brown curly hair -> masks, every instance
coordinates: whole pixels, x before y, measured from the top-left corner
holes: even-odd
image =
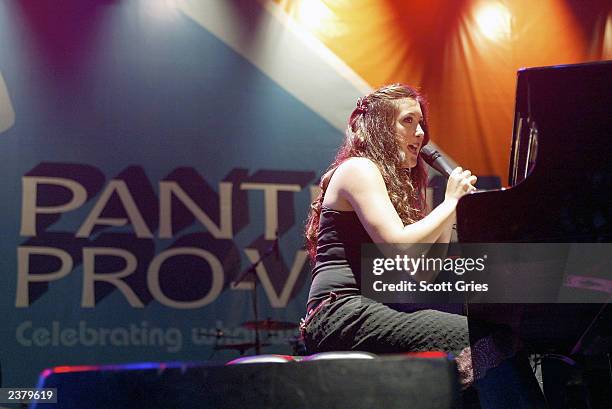
[[[396,136],[395,126],[400,100],[408,98],[416,100],[420,105],[423,115],[421,126],[425,132],[423,146],[429,142],[426,109],[426,103],[422,95],[412,87],[402,84],[392,84],[380,88],[357,101],[357,106],[351,114],[343,143],[339,149],[333,162],[323,175],[320,182],[321,192],[312,204],[305,228],[306,246],[312,262],[315,262],[320,215],[325,191],[334,170],[346,160],[352,157],[365,157],[374,162],[379,168],[393,205],[404,224],[410,224],[424,217],[426,212],[425,195],[427,180],[426,166],[419,155],[416,167],[410,170],[401,168],[403,153]]]

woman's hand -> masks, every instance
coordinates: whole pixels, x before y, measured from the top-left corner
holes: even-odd
[[[475,190],[474,184],[476,183],[477,177],[471,174],[470,170],[464,170],[460,167],[458,167],[453,170],[448,179],[445,195],[445,199],[455,199],[457,200],[469,192]]]

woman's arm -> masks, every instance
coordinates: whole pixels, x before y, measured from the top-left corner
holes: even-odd
[[[446,258],[448,254],[449,247],[452,235],[453,227],[456,221],[456,217],[453,217],[445,223],[445,227],[442,232],[435,244],[430,250],[427,255],[429,257]],[[428,274],[419,271],[420,277],[426,281],[431,282],[435,280],[439,272],[440,271],[433,271]]]
[[[395,250],[381,249],[385,255],[389,251],[389,258],[399,253],[416,252],[424,254],[430,252],[422,244],[446,243],[450,241],[451,230],[456,218],[455,209],[459,198],[472,189],[476,179],[470,172],[457,168],[452,172],[448,182],[444,201],[425,217],[417,222],[405,226],[390,200],[386,186],[378,167],[367,158],[351,158],[338,167],[328,187],[326,198],[332,205],[341,210],[353,209],[374,243],[392,244],[399,245]],[[418,281],[433,282],[437,276],[438,271],[418,271],[414,277]]]
[[[336,196],[347,201],[358,216],[362,224],[375,243],[435,243],[448,230],[448,226],[453,224],[455,209],[459,198],[465,194],[469,188],[472,177],[468,170],[464,172],[458,168],[452,173],[448,183],[445,200],[423,219],[405,227],[391,202],[383,178],[377,166],[367,158],[352,158],[343,163],[336,171],[328,188],[328,194],[335,191],[331,196]]]
[[[436,243],[450,243],[452,236],[453,228],[456,223],[456,213],[454,213],[452,217],[448,220],[445,223],[445,227],[443,230]]]

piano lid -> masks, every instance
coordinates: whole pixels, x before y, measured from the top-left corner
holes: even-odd
[[[457,209],[458,237],[461,242],[599,242],[612,240],[612,159],[610,154],[612,145],[612,61],[522,69],[518,71],[513,143],[510,159],[509,188],[470,194],[461,199]]]

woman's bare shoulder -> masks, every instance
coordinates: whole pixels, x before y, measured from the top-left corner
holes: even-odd
[[[352,197],[361,192],[367,192],[372,193],[380,191],[386,191],[386,186],[378,166],[371,159],[360,157],[353,157],[342,163],[337,169],[331,182],[330,187],[339,195],[350,201]]]
[[[363,157],[351,157],[338,166],[336,173],[345,176],[343,177],[349,176],[353,180],[353,178],[381,178],[381,174],[377,165],[370,159]]]
[[[375,186],[381,186],[384,190],[384,183],[379,170],[375,163],[369,159],[361,157],[352,157],[345,161],[336,168],[330,181],[325,196],[324,204],[329,207],[339,210],[353,210],[350,201],[356,193],[362,190],[377,190]]]

